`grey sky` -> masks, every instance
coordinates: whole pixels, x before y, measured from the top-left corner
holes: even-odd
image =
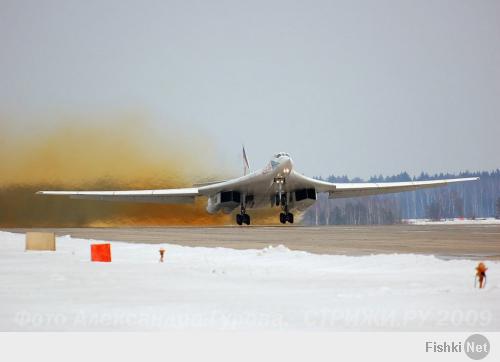
[[[245,143],[252,167],[261,167],[275,151],[290,151],[299,170],[310,175],[345,174],[365,177],[375,174],[391,174],[406,170],[411,173],[490,169],[500,166],[500,1],[245,1],[8,1],[0,0],[0,112],[5,115],[49,115],[53,112],[75,112],[144,109],[151,115],[158,129],[175,127],[209,137],[217,143],[222,158],[238,170],[241,143]],[[23,126],[33,130],[33,121],[26,120]]]

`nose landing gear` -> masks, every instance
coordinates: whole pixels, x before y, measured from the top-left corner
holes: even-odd
[[[285,193],[279,198],[281,199],[281,203],[280,203],[282,210],[279,217],[280,223],[284,224],[287,222],[291,224],[293,224],[294,220],[294,216],[293,214],[289,212],[288,203],[288,197],[286,193]]]
[[[294,221],[294,215],[288,211],[288,193],[283,191],[283,186],[285,183],[285,178],[275,178],[274,182],[278,185],[278,192],[275,196],[275,200],[274,201],[276,206],[281,206],[282,211],[279,217],[280,223],[284,224],[288,222],[292,224]]]

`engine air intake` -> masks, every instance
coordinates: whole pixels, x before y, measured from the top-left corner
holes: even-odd
[[[307,188],[309,189],[304,189],[296,190],[295,193],[295,200],[297,201],[301,201],[307,199],[317,200],[316,199],[316,192],[314,188]]]
[[[225,192],[221,192],[221,197],[220,202],[222,203],[229,202],[233,202],[240,203],[240,201],[241,197],[239,192],[235,191],[229,191]]]

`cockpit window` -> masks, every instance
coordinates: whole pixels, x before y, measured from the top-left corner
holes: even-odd
[[[286,157],[290,157],[291,156],[287,153],[281,152],[283,153],[279,153],[275,155],[274,154],[274,158]]]

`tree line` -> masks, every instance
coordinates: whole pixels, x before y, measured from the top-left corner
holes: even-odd
[[[399,223],[404,219],[429,219],[438,220],[446,218],[469,218],[500,217],[500,168],[491,172],[462,172],[458,174],[439,174],[431,175],[423,173],[416,177],[411,177],[405,171],[397,175],[383,177],[382,175],[372,177],[366,182],[389,182],[433,180],[447,178],[480,177],[479,181],[451,184],[443,187],[391,194],[363,197],[339,199],[329,199],[327,194],[320,194],[316,203],[303,214],[303,223],[311,225],[369,224],[390,224]],[[339,176],[331,175],[325,180],[331,182],[365,182],[358,177],[350,179],[346,176]]]

